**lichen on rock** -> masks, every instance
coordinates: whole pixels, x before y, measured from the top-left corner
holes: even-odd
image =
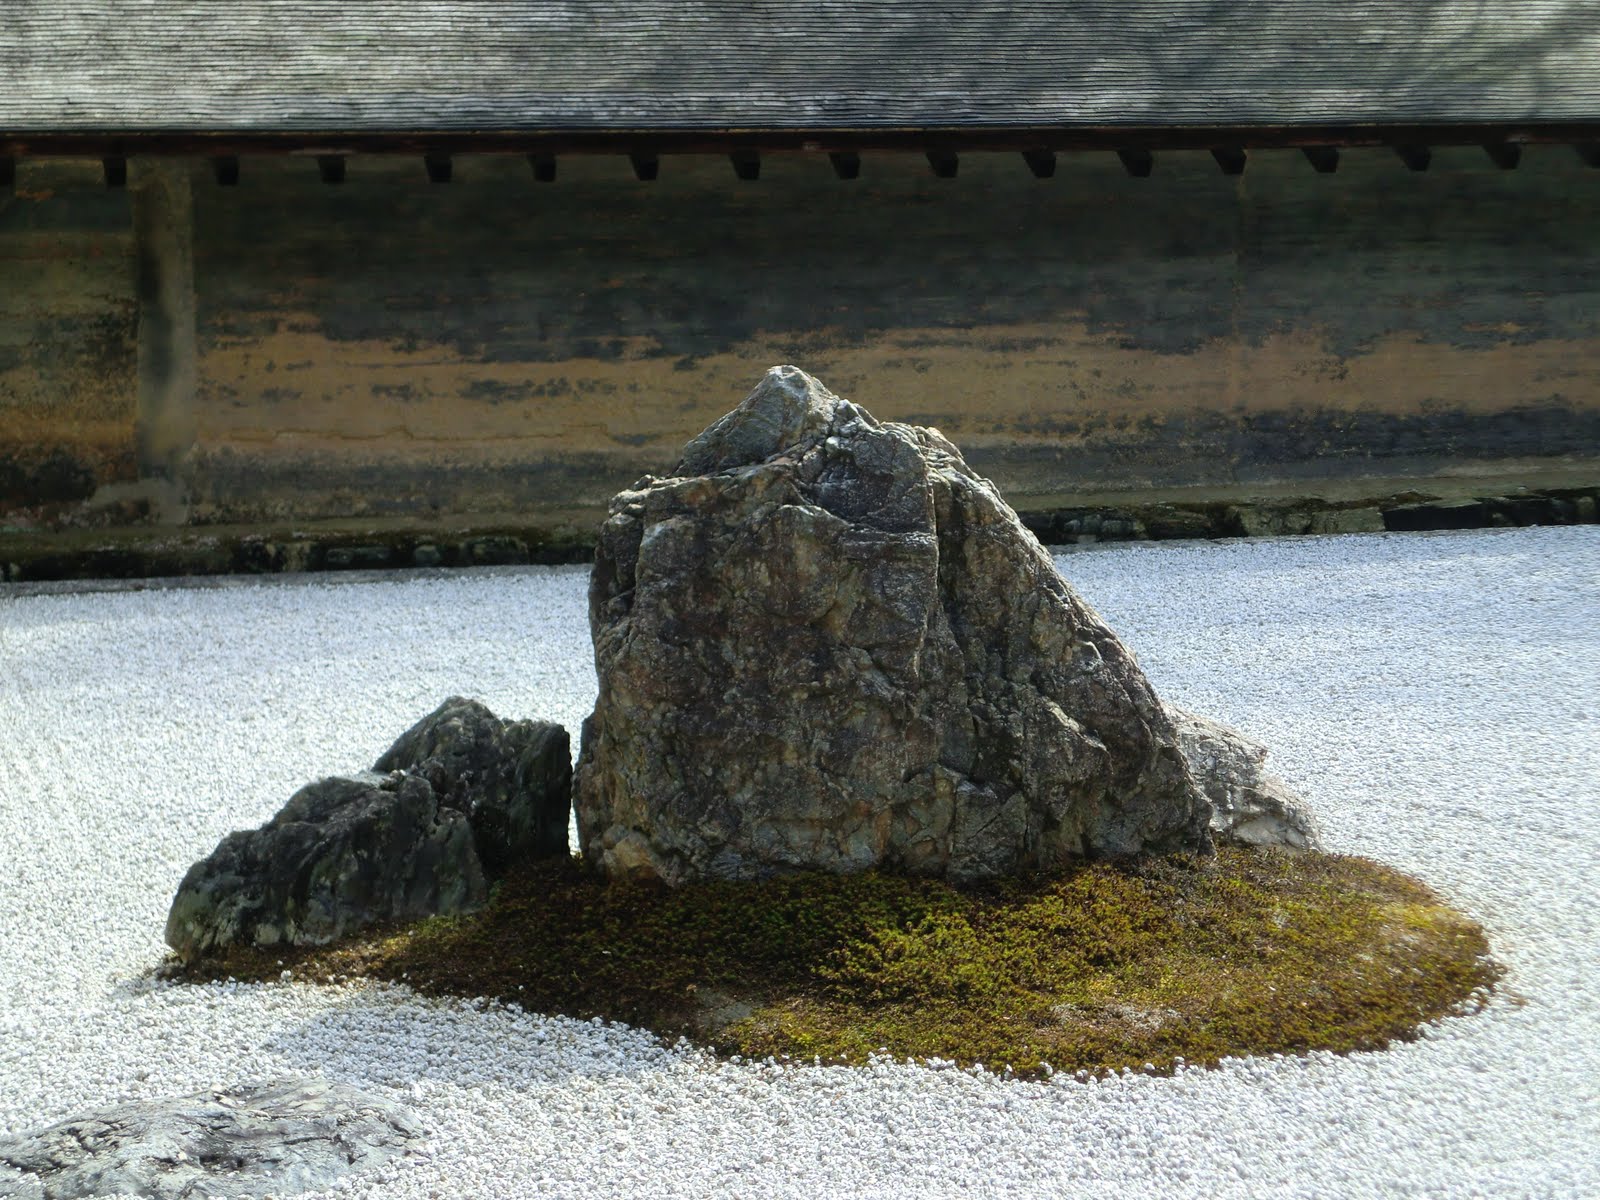
[[[1170,718],[1130,653],[1056,571],[1053,561],[997,493],[936,430],[878,420],[795,367],[773,368],[744,402],[689,443],[670,477],[647,477],[615,499],[601,533],[589,595],[600,695],[585,728],[574,794],[582,853],[611,876],[750,879],[804,867],[848,873],[878,866],[963,881],[1045,868],[1072,857],[1210,849],[1210,804],[1187,767]]]
[[[571,770],[568,733],[559,724],[499,719],[480,702],[452,696],[398,739],[369,772],[320,780],[300,789],[274,817],[258,829],[232,832],[186,873],[169,912],[165,940],[184,961],[237,946],[324,945],[370,925],[469,912],[481,906],[506,868],[529,858],[567,855]]]
[[[179,1097],[127,1102],[88,1112],[22,1136],[0,1138],[0,1194],[35,1200],[73,1200],[117,1194],[172,1200],[194,1197],[288,1196],[330,1188],[348,1176],[408,1152],[427,1135],[415,1115],[391,1101],[341,1083],[313,1078],[245,1084]]]

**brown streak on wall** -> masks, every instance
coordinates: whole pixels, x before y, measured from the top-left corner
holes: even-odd
[[[192,470],[193,521],[329,520],[362,514],[419,521],[594,506],[642,472],[669,466],[683,441],[737,401],[769,364],[795,361],[882,416],[940,425],[1018,502],[1147,489],[1325,488],[1359,478],[1424,479],[1460,472],[1568,470],[1600,454],[1600,177],[1562,147],[1530,147],[1518,172],[1497,171],[1477,149],[1439,150],[1428,174],[1408,172],[1389,150],[1348,151],[1336,176],[1315,175],[1295,151],[1255,153],[1244,176],[1223,177],[1206,151],[1160,154],[1150,179],[1130,179],[1109,154],[1064,155],[1054,179],[1035,180],[1017,155],[963,155],[957,180],[934,179],[919,156],[866,156],[859,181],[838,181],[819,156],[769,156],[758,182],[738,181],[724,159],[664,158],[659,181],[639,183],[621,159],[562,160],[556,183],[538,184],[520,159],[458,158],[450,185],[430,184],[416,159],[351,159],[346,184],[326,186],[306,160],[246,159],[238,187],[218,187],[199,161],[138,186],[142,254],[141,395],[147,476]],[[49,434],[79,450],[119,429],[82,375],[52,384],[75,350],[55,329],[7,387],[45,389],[49,401],[0,409],[0,442]],[[89,243],[46,239],[32,253],[83,280]],[[193,183],[193,322],[186,326],[184,199]],[[104,309],[85,283],[59,285],[57,301]],[[0,298],[0,354],[14,324]],[[20,242],[0,211],[0,250]]]
[[[127,200],[100,187],[98,165],[27,163],[19,169],[14,192],[0,191],[0,525],[52,524],[73,514],[103,486],[133,479],[138,473],[132,440],[135,403],[133,246],[127,222]]]

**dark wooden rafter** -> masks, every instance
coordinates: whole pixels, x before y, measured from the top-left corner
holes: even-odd
[[[430,153],[423,156],[424,167],[428,178],[431,183],[440,184],[451,182],[453,177],[453,160],[451,155],[447,153]]]
[[[1485,142],[1483,146],[1484,151],[1495,165],[1502,170],[1515,170],[1520,163],[1522,151],[1521,145],[1513,142]]]
[[[311,153],[335,145],[344,154],[506,153],[537,154],[631,153],[643,144],[659,154],[729,154],[738,149],[859,154],[872,151],[924,151],[931,145],[957,152],[1026,152],[1046,145],[1056,151],[1112,151],[1134,145],[1152,150],[1271,149],[1419,145],[1438,147],[1514,144],[1600,145],[1600,121],[1581,123],[1533,124],[1258,127],[1036,126],[997,128],[951,126],[892,129],[653,129],[575,130],[541,129],[459,132],[433,130],[173,133],[169,132],[69,133],[43,131],[0,131],[0,154],[18,157],[197,156]]]
[[[16,159],[9,155],[0,155],[0,189],[8,190],[14,188],[16,175]]]
[[[1329,145],[1302,146],[1304,156],[1317,173],[1331,174],[1336,172],[1339,164],[1340,152],[1338,147]]]
[[[1388,147],[1412,171],[1428,170],[1435,146],[1477,146],[1502,170],[1518,166],[1523,145],[1567,145],[1589,166],[1600,168],[1600,124],[1508,127],[1380,127],[1341,129],[1139,130],[1139,141],[1129,141],[1125,130],[1043,128],[1028,130],[827,130],[650,131],[647,142],[621,131],[528,131],[497,133],[395,134],[81,135],[0,133],[0,161],[37,157],[99,158],[107,187],[125,187],[127,159],[136,155],[206,159],[221,186],[238,182],[240,157],[291,154],[314,157],[324,182],[343,183],[348,156],[413,154],[423,157],[430,180],[449,180],[454,155],[516,153],[529,159],[536,181],[554,181],[558,154],[626,154],[639,180],[656,179],[661,155],[724,155],[740,179],[758,179],[761,159],[769,153],[826,156],[839,179],[858,179],[863,152],[923,153],[937,178],[954,178],[961,153],[1013,152],[1041,179],[1054,176],[1060,151],[1115,151],[1129,175],[1142,178],[1152,173],[1155,153],[1167,150],[1209,151],[1225,175],[1244,171],[1252,149],[1300,150],[1319,173],[1335,173],[1343,147]]]
[[[1223,174],[1229,176],[1238,176],[1244,174],[1248,161],[1248,152],[1241,146],[1228,146],[1226,147],[1211,147],[1211,154]]]
[[[1428,170],[1432,160],[1432,149],[1427,145],[1405,144],[1395,146],[1396,154],[1400,157],[1407,169],[1414,172],[1424,172]]]
[[[1141,147],[1119,148],[1116,152],[1127,174],[1137,178],[1146,178],[1152,174],[1154,163],[1154,156],[1151,150]]]

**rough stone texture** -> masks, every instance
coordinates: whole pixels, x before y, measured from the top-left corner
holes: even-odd
[[[1263,772],[1267,749],[1228,726],[1170,705],[1166,706],[1193,777],[1211,802],[1210,827],[1215,838],[1251,846],[1275,846],[1299,850],[1320,849],[1321,835],[1314,818],[1302,799],[1281,780]]]
[[[485,870],[493,878],[510,863],[526,857],[566,855],[571,791],[570,739],[565,728],[549,722],[499,719],[483,704],[456,695],[400,737],[373,767],[376,772],[405,771],[426,777],[442,804],[466,814],[473,829],[477,853]]]
[[[340,1178],[390,1159],[424,1136],[422,1125],[403,1107],[344,1085],[316,1079],[247,1085],[170,1099],[125,1103],[82,1115],[29,1135],[0,1142],[0,1165],[22,1173],[19,1177],[0,1170],[0,1195],[35,1200],[60,1200],[120,1193],[155,1198],[286,1196],[329,1188]]]
[[[175,897],[166,928],[167,943],[185,960],[228,945],[322,944],[368,924],[470,910],[486,900],[487,886],[467,816],[440,804],[426,777],[400,773],[323,779],[299,790],[273,819],[257,830],[229,833],[210,856],[190,867]]]
[[[995,491],[936,430],[878,421],[794,367],[774,368],[741,405],[690,442],[671,478],[647,478],[615,499],[600,539],[589,597],[600,694],[585,730],[574,795],[584,856],[613,875],[747,878],[805,866],[848,872],[877,865],[955,878],[994,876],[1082,855],[1209,848],[1208,804],[1188,773],[1169,718],[1129,653],[1056,572],[1052,560]]]

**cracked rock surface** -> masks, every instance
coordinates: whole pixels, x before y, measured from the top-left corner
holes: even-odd
[[[190,866],[169,910],[165,941],[185,961],[231,945],[325,944],[366,925],[468,911],[486,901],[488,890],[467,815],[441,805],[430,783],[420,775],[396,774],[325,778],[300,789],[272,819],[258,829],[229,833],[208,857]]]
[[[1229,726],[1170,705],[1168,709],[1191,772],[1211,802],[1211,830],[1216,839],[1245,845],[1272,846],[1297,850],[1321,849],[1321,834],[1314,817],[1302,798],[1280,779],[1265,772],[1266,748]]]
[[[126,1194],[163,1200],[198,1197],[289,1196],[330,1187],[342,1178],[397,1156],[424,1137],[422,1124],[401,1106],[343,1084],[311,1079],[246,1085],[167,1099],[124,1103],[80,1115],[22,1137],[0,1141],[0,1195],[27,1200],[68,1200],[112,1194]]]
[[[571,783],[569,739],[566,729],[550,722],[500,719],[480,702],[453,696],[401,736],[378,761],[373,771],[309,783],[260,829],[232,833],[186,873],[169,912],[165,940],[186,961],[229,946],[322,945],[370,924],[469,912],[485,903],[490,885],[514,862],[533,856],[566,855]]]
[[[376,772],[405,771],[426,777],[443,805],[466,814],[472,826],[479,859],[491,879],[519,859],[568,854],[571,772],[569,735],[562,726],[546,721],[501,719],[480,702],[455,695],[401,736],[373,767]]]
[[[963,880],[1004,875],[1078,856],[1209,849],[1209,802],[1188,771],[1170,718],[1129,652],[1058,574],[1051,559],[996,492],[936,430],[878,420],[794,367],[774,368],[739,407],[691,441],[670,478],[647,478],[615,499],[601,534],[589,599],[600,695],[585,728],[574,793],[582,853],[611,876],[753,878],[800,867],[850,872],[876,866]]]

